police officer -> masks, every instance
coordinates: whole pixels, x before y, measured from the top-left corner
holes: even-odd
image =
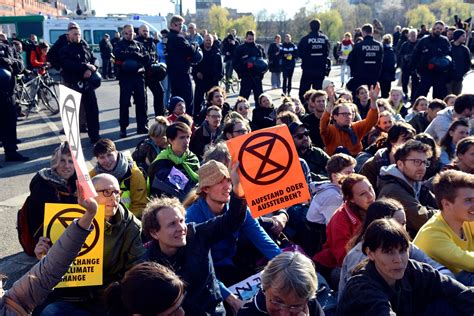
[[[110,41],[110,35],[105,33],[102,39],[99,43],[100,52],[102,61],[102,75],[103,79],[107,79],[108,78],[113,79],[111,58],[113,57],[113,47]]]
[[[151,69],[151,64],[154,64],[158,62],[157,52],[155,43],[153,38],[149,36],[149,29],[147,25],[141,25],[139,29],[139,36],[135,39],[142,44],[148,53],[150,57],[150,64],[145,67],[146,71],[145,76],[145,86],[149,88],[153,95],[153,104],[154,108],[155,116],[160,116],[164,115],[163,92],[163,88],[160,81],[153,77]],[[148,96],[145,94],[146,98]]]
[[[355,90],[362,85],[367,85],[368,87],[376,85],[378,79],[381,73],[383,57],[383,44],[373,39],[373,26],[370,24],[365,24],[361,29],[363,37],[362,41],[354,45],[353,49],[348,56],[347,63],[350,66],[352,78],[346,85],[347,89],[355,93]]]
[[[311,30],[309,34],[303,37],[298,44],[299,57],[301,58],[302,77],[300,82],[299,95],[300,100],[304,103],[304,93],[312,88],[318,90],[322,89],[322,84],[325,76],[329,75],[328,70],[330,67],[330,61],[328,58],[330,51],[330,43],[328,37],[320,32],[320,21],[317,19],[313,19],[309,24]]]
[[[224,56],[225,69],[226,83],[226,92],[229,92],[233,72],[232,59],[234,52],[234,51],[238,45],[240,45],[233,34],[229,33],[224,39],[222,43],[222,53]]]
[[[100,139],[99,132],[100,128],[99,121],[99,113],[97,99],[94,89],[100,85],[100,77],[96,73],[98,70],[94,64],[96,59],[86,42],[81,39],[81,30],[76,26],[71,26],[68,32],[68,41],[67,45],[61,48],[59,52],[59,64],[64,84],[70,88],[82,93],[80,108],[84,109],[85,116],[88,128],[88,135],[91,143],[95,143]],[[99,81],[92,83],[91,80]]]
[[[114,54],[116,58],[116,62],[120,68],[119,74],[120,96],[120,116],[119,120],[120,128],[120,138],[127,137],[127,128],[129,124],[129,107],[131,107],[131,96],[133,95],[135,103],[136,118],[137,124],[137,134],[148,134],[147,120],[147,108],[145,96],[145,78],[144,80],[145,66],[149,66],[150,60],[149,56],[143,45],[133,39],[135,33],[132,25],[125,25],[123,29],[123,39],[118,42],[114,50]]]
[[[168,35],[166,49],[166,57],[169,83],[171,87],[172,96],[179,96],[185,100],[186,108],[186,113],[193,115],[193,99],[192,84],[190,76],[191,59],[196,51],[198,46],[191,44],[185,37],[185,36],[181,31],[185,19],[177,14],[170,19],[170,31]]]
[[[23,71],[23,64],[21,59],[14,57],[13,49],[7,44],[3,42],[0,42],[0,137],[3,143],[5,154],[5,161],[26,161],[30,159],[17,152],[17,134],[16,130],[17,120],[17,112],[14,98],[15,80],[16,75]]]
[[[201,62],[192,68],[192,75],[195,82],[194,109],[194,113],[195,121],[201,110],[201,105],[204,99],[204,94],[219,83],[223,76],[223,64],[222,57],[218,48],[219,47],[214,46],[214,37],[208,33],[204,38],[204,42],[201,46],[203,53],[203,58]]]
[[[420,83],[415,94],[415,99],[419,96],[426,96],[430,88],[433,87],[433,98],[443,99],[447,93],[447,89],[446,85],[449,79],[448,73],[452,68],[452,64],[449,64],[450,57],[448,58],[451,52],[451,45],[448,38],[440,34],[444,31],[445,25],[443,21],[436,21],[433,26],[431,34],[420,39],[414,48],[411,61],[411,68],[417,71],[420,77]],[[443,60],[447,62],[444,66],[438,64],[436,60]]]
[[[266,59],[264,48],[259,44],[255,44],[255,32],[251,30],[247,31],[244,43],[240,45],[235,49],[232,63],[235,70],[241,79],[241,86],[239,95],[249,100],[250,93],[253,91],[256,106],[259,106],[258,101],[259,96],[263,93],[262,81],[264,73],[259,69],[255,69],[257,59]]]

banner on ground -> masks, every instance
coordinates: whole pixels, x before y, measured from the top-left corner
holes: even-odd
[[[56,288],[90,286],[103,285],[103,264],[104,242],[104,206],[100,204],[97,213],[93,221],[94,228],[87,238],[79,254]],[[85,212],[84,208],[77,204],[69,204],[45,203],[44,226],[44,236],[50,239],[53,244],[56,242],[65,230],[76,218],[80,218]]]
[[[59,104],[62,123],[64,130],[71,152],[78,181],[78,185],[83,189],[85,199],[97,196],[97,194],[91,181],[84,158],[81,144],[79,120],[79,114],[81,99],[81,94],[78,92],[60,84],[59,93]]]
[[[286,125],[281,125],[260,130],[228,140],[227,143],[233,162],[239,161],[240,180],[244,191],[247,203],[254,218],[270,213],[279,209],[308,201],[310,196],[306,181],[292,137]]]

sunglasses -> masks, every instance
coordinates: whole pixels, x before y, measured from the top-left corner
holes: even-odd
[[[305,132],[297,134],[296,133],[294,137],[299,140],[302,140],[305,136],[308,137],[309,135],[309,131],[305,131]]]

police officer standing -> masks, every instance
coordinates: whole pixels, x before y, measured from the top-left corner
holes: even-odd
[[[223,76],[223,64],[222,57],[218,48],[214,45],[214,39],[212,35],[208,34],[204,38],[204,42],[201,46],[203,53],[203,58],[201,62],[192,68],[192,75],[195,82],[194,111],[195,121],[201,110],[201,105],[204,99],[204,94],[219,83]]]
[[[132,25],[125,25],[123,29],[123,39],[118,42],[114,50],[114,54],[116,58],[116,64],[120,67],[119,74],[120,98],[120,116],[119,120],[120,128],[120,138],[127,137],[127,128],[129,124],[129,107],[131,107],[131,97],[134,96],[136,116],[138,134],[148,134],[147,120],[147,108],[145,96],[145,78],[144,80],[145,66],[149,65],[150,59],[148,54],[142,44],[133,39],[135,33]]]
[[[111,59],[113,56],[113,47],[110,41],[110,35],[105,33],[102,39],[99,43],[100,52],[102,61],[102,75],[103,79],[107,79],[108,78],[112,79],[113,78],[112,71],[112,66]]]
[[[172,96],[179,96],[185,100],[186,108],[186,113],[193,115],[193,99],[192,84],[190,74],[191,60],[198,46],[192,44],[187,40],[181,30],[185,19],[177,14],[170,19],[170,31],[168,35],[166,49],[166,57],[169,83],[171,87]]]
[[[347,63],[350,66],[351,70],[352,79],[347,83],[346,87],[354,94],[356,89],[362,85],[375,86],[380,75],[382,67],[383,55],[383,44],[373,39],[373,26],[370,24],[365,24],[361,29],[363,37],[362,41],[354,45],[353,49],[348,56]]]
[[[258,98],[263,92],[262,81],[264,73],[267,69],[261,69],[261,67],[256,67],[260,61],[257,60],[265,60],[266,56],[263,47],[259,44],[255,44],[255,32],[251,30],[246,32],[245,42],[235,49],[232,63],[235,70],[241,79],[241,86],[239,95],[247,99],[248,100],[251,92],[253,91],[256,106],[259,107]]]
[[[59,52],[59,63],[64,84],[70,88],[82,93],[80,108],[84,109],[88,130],[88,135],[91,143],[95,143],[100,139],[99,132],[100,128],[99,121],[99,113],[97,99],[94,89],[99,86],[101,77],[96,73],[98,70],[94,64],[96,59],[88,45],[81,38],[81,31],[75,24],[68,29],[68,37],[69,41],[67,45],[61,48]]]
[[[304,93],[312,88],[318,90],[322,89],[322,84],[325,76],[329,75],[328,68],[330,71],[330,61],[328,58],[330,51],[330,43],[328,37],[320,32],[320,21],[317,19],[313,19],[309,24],[311,32],[301,39],[298,45],[298,50],[301,61],[302,74],[299,91],[299,97],[302,103],[304,103]]]
[[[443,21],[436,21],[433,26],[431,34],[420,39],[414,48],[411,61],[411,68],[417,71],[420,77],[420,83],[415,94],[415,99],[420,96],[426,96],[432,86],[433,88],[433,98],[444,99],[447,93],[447,89],[446,85],[449,79],[449,73],[452,69],[451,57],[447,57],[451,54],[451,45],[448,38],[440,34],[444,31],[445,25]]]
[[[139,29],[139,36],[135,39],[142,44],[148,53],[150,57],[150,64],[145,67],[146,71],[145,76],[145,86],[149,88],[153,95],[153,104],[154,108],[155,116],[160,116],[164,115],[163,92],[163,88],[160,81],[155,78],[152,73],[151,68],[151,64],[154,64],[158,62],[156,46],[152,37],[149,37],[149,29],[147,25],[141,25]],[[147,97],[146,93],[144,97]]]
[[[26,161],[30,159],[17,152],[17,134],[16,130],[17,124],[17,112],[14,98],[15,80],[16,75],[23,71],[23,64],[21,59],[14,57],[13,49],[7,44],[3,42],[0,42],[0,137],[3,143],[5,154],[5,161]]]

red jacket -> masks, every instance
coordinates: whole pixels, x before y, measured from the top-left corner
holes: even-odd
[[[29,58],[30,58],[30,62],[33,68],[35,68],[38,70],[38,74],[43,75],[44,75],[46,71],[44,67],[47,61],[46,54],[42,54],[41,49],[37,45],[34,50],[31,51]]]
[[[361,221],[345,202],[334,214],[329,221],[326,228],[326,232],[327,238],[326,243],[322,246],[322,250],[316,254],[313,258],[315,262],[329,268],[341,267],[345,256],[347,253],[346,246],[348,242],[356,233],[361,225]]]

